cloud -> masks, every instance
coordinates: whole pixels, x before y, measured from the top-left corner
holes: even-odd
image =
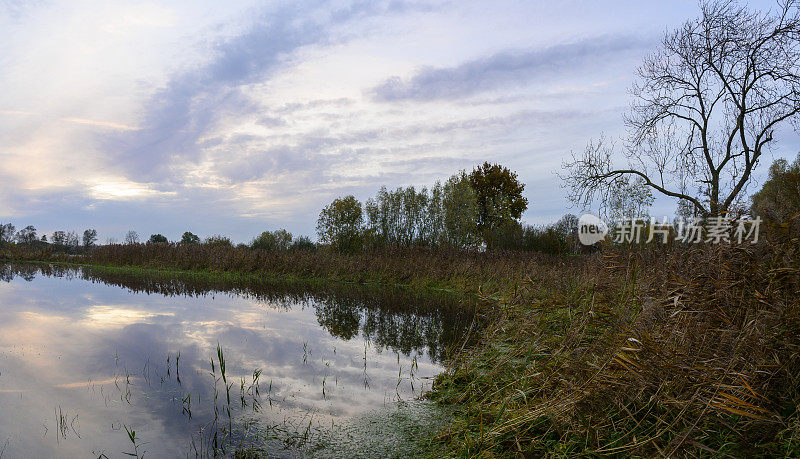
[[[31,9],[37,7],[43,3],[42,1],[34,0],[0,0],[0,17],[4,14],[13,19],[18,19],[26,14]]]
[[[354,126],[343,130],[329,128],[302,132],[291,135],[273,135],[237,134],[210,138],[205,141],[207,157],[215,165],[206,178],[213,174],[225,185],[263,180],[293,183],[292,193],[303,193],[307,188],[298,186],[340,181],[343,177],[337,172],[344,164],[347,178],[374,181],[386,173],[395,174],[401,170],[410,176],[420,174],[407,169],[410,163],[419,160],[422,169],[433,171],[446,169],[443,165],[469,161],[463,152],[453,155],[453,148],[472,147],[475,137],[492,137],[522,129],[529,131],[543,129],[568,119],[589,118],[592,113],[569,110],[522,110],[516,112],[495,116],[465,117],[453,120],[416,121],[410,123],[380,124],[372,127],[358,128],[367,119],[375,118],[373,114],[352,114],[344,119],[345,124]]]
[[[456,99],[491,90],[511,86],[517,86],[538,77],[554,75],[559,72],[578,71],[591,66],[601,65],[611,55],[646,48],[652,44],[651,40],[627,36],[603,36],[539,49],[524,51],[504,51],[485,57],[466,62],[454,67],[424,67],[409,79],[405,80],[395,75],[371,90],[375,99],[379,101]]]
[[[303,103],[297,102],[287,103],[276,109],[274,111],[281,114],[292,113],[299,111],[304,111],[313,110],[321,108],[339,107],[343,107],[354,104],[354,100],[346,98],[339,98],[335,99],[319,99]]]
[[[151,197],[160,194],[168,196],[175,195],[175,192],[161,192],[152,188],[150,184],[146,184],[136,183],[124,180],[104,180],[91,187],[91,193],[94,198],[99,199],[139,199]]]
[[[209,63],[173,76],[167,85],[155,93],[147,104],[141,130],[131,134],[107,139],[109,151],[120,151],[115,162],[123,167],[122,172],[137,180],[165,179],[170,166],[179,159],[196,160],[201,151],[198,142],[213,126],[216,122],[230,112],[256,111],[257,107],[241,92],[240,87],[264,78],[277,69],[284,58],[300,47],[321,39],[323,31],[311,23],[300,19],[301,11],[289,8],[272,14],[265,15],[246,32],[233,38],[214,44],[214,57]]]
[[[182,161],[198,161],[204,151],[199,141],[208,134],[220,120],[233,116],[258,112],[262,108],[247,96],[246,85],[265,82],[275,73],[286,69],[295,53],[303,47],[332,40],[330,33],[335,26],[371,15],[408,10],[404,2],[393,1],[388,3],[360,2],[343,9],[327,11],[325,2],[293,4],[262,14],[250,29],[235,37],[218,41],[213,46],[213,56],[210,62],[176,75],[145,104],[147,108],[141,130],[126,136],[107,139],[106,150],[119,152],[114,161],[122,167],[122,173],[137,181],[157,181],[169,178],[172,166]],[[281,124],[280,120],[266,118],[261,121],[267,124]],[[319,101],[319,103],[344,104],[347,100]]]
[[[37,113],[27,111],[13,110],[0,110],[0,114],[7,115],[22,115],[26,116],[33,115],[37,115]]]
[[[140,128],[117,123],[102,121],[92,120],[80,118],[66,117],[68,118],[60,118],[60,121],[89,125],[106,128],[118,130],[129,131],[135,131]]]
[[[0,29],[15,40],[0,52],[0,61],[15,71],[0,76],[0,84],[12,98],[0,105],[0,217],[21,226],[29,222],[46,231],[95,226],[103,236],[120,238],[131,227],[143,235],[158,232],[175,238],[188,229],[202,235],[222,233],[244,242],[265,229],[284,227],[297,234],[312,233],[319,209],[334,197],[351,193],[364,201],[381,186],[426,185],[485,160],[499,162],[519,172],[536,201],[536,214],[542,202],[563,203],[558,185],[549,177],[565,152],[583,147],[584,140],[602,131],[614,134],[633,67],[652,41],[622,34],[657,32],[664,24],[647,16],[637,28],[617,18],[610,25],[587,13],[585,21],[559,18],[563,8],[498,5],[490,11],[468,3],[430,6],[391,1],[293,2],[235,2],[229,5],[178,3],[166,7],[174,23],[170,27],[130,24],[122,31],[107,24],[128,23],[126,9],[51,1],[14,19],[6,18],[0,1]],[[641,17],[649,7],[615,9],[614,14]],[[98,12],[94,20],[76,19],[54,36],[72,11],[77,19]]]
[[[118,123],[74,117],[60,117],[57,121],[107,128],[116,130],[131,131],[139,130],[138,127]],[[10,115],[28,117],[46,118],[45,116],[39,113],[29,111],[13,110],[0,110],[0,115]]]

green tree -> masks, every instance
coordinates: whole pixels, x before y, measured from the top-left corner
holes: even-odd
[[[767,222],[771,228],[782,227],[788,229],[792,235],[800,235],[800,155],[798,155],[794,162],[790,163],[784,159],[778,159],[771,166],[769,170],[769,177],[760,190],[752,196],[751,214],[755,217],[760,217]]]
[[[80,243],[80,239],[78,235],[75,231],[70,231],[66,233],[66,249],[71,253],[75,253]]]
[[[307,236],[301,236],[293,241],[289,249],[291,251],[315,251],[317,248],[316,244]]]
[[[521,195],[525,185],[518,181],[517,174],[502,166],[486,162],[469,173],[469,182],[475,193],[478,207],[477,222],[477,229],[484,239],[488,249],[492,247],[496,232],[503,226],[512,221],[518,221],[522,214],[527,209],[528,201]]]
[[[441,217],[442,221],[442,242],[453,247],[467,249],[474,248],[480,241],[477,225],[478,217],[478,203],[476,194],[465,171],[461,171],[448,179],[442,187]]]
[[[87,248],[91,247],[95,245],[97,240],[97,231],[94,229],[86,229],[83,234],[83,246]]]
[[[679,199],[677,205],[675,215],[675,223],[676,227],[680,220],[687,221],[693,218],[698,217],[698,212],[696,207],[689,201],[683,199]]]
[[[148,243],[166,243],[169,241],[168,240],[164,235],[160,234],[154,234],[152,235],[151,235],[148,241]]]
[[[183,244],[196,244],[200,243],[200,237],[191,232],[188,231],[183,233],[180,243]]]
[[[371,198],[366,202],[365,211],[367,218],[369,231],[384,243],[403,246],[420,245],[437,245],[439,231],[438,225],[441,195],[440,184],[430,191],[425,186],[417,190],[414,186],[400,187],[393,191],[387,191],[386,187],[382,187],[375,198]]]
[[[445,231],[444,222],[445,218],[444,209],[444,187],[441,182],[437,182],[430,190],[426,206],[424,224],[422,232],[425,239],[429,241],[429,245],[438,246],[445,242]]]
[[[329,243],[339,250],[344,251],[353,251],[361,249],[364,218],[361,204],[355,197],[351,195],[343,198],[337,198],[320,212],[317,224],[317,230],[320,240],[324,243]]]
[[[522,250],[524,247],[524,228],[521,223],[516,220],[503,220],[493,233],[493,249],[510,250]]]
[[[577,235],[578,219],[577,215],[571,214],[564,214],[562,218],[557,221],[554,226],[557,232],[566,238],[573,238]]]
[[[367,221],[367,234],[377,246],[384,245],[410,246],[414,245],[431,246],[447,245],[460,248],[470,248],[476,245],[477,200],[466,173],[462,171],[452,176],[445,183],[437,182],[432,188],[400,187],[392,191],[382,186],[375,197],[369,199],[365,206]]]
[[[284,229],[280,229],[271,232],[266,230],[251,242],[250,247],[254,249],[259,249],[269,251],[284,251],[288,250],[292,243],[293,235]]]

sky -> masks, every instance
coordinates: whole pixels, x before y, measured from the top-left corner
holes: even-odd
[[[530,204],[522,220],[536,225],[556,221],[563,213],[574,212],[556,174],[565,160],[601,134],[612,139],[624,134],[623,116],[631,100],[628,92],[641,59],[656,50],[663,35],[699,13],[695,1],[386,1],[174,1],[168,2],[0,0],[0,220],[21,227],[32,224],[41,232],[97,228],[101,243],[135,229],[144,238],[158,232],[175,241],[187,230],[204,237],[219,233],[245,243],[262,231],[284,228],[296,235],[313,236],[319,210],[334,198],[352,194],[364,202],[382,186],[427,186],[485,161],[499,163],[517,172]],[[798,134],[784,129],[755,177],[760,180],[773,157],[793,157],[800,148]],[[659,198],[651,215],[673,215],[675,203]],[[768,9],[774,2],[752,3],[754,7]]]

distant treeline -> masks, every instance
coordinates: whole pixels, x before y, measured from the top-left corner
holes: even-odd
[[[37,229],[33,226],[29,225],[17,231],[15,226],[10,223],[4,224],[0,223],[0,247],[6,244],[13,243],[40,248],[50,246],[58,250],[71,253],[76,253],[81,248],[90,248],[96,245],[97,241],[97,231],[93,229],[88,229],[84,231],[81,238],[75,231],[54,231],[48,243],[48,238],[45,233],[39,237],[37,233]]]
[[[430,187],[399,187],[393,190],[383,187],[363,204],[352,195],[335,199],[320,212],[317,223],[318,243],[306,236],[295,237],[284,229],[263,232],[248,243],[236,247],[273,252],[313,251],[327,247],[343,252],[379,251],[394,248],[420,248],[477,251],[532,251],[558,255],[578,252],[580,248],[576,238],[577,216],[568,213],[555,223],[538,226],[521,224],[520,219],[529,202],[521,195],[524,188],[515,173],[500,165],[485,163],[469,173],[462,171]],[[751,206],[738,211],[763,218],[766,232],[788,238],[800,236],[800,155],[793,163],[779,158],[770,169],[769,178],[753,197]],[[73,254],[81,253],[97,245],[98,233],[93,229],[84,230],[81,237],[76,231],[56,231],[49,237],[45,235],[38,236],[35,226],[27,226],[17,231],[12,223],[0,224],[0,246],[13,243],[36,249],[47,248],[52,251]],[[647,217],[651,198],[631,192],[615,199],[608,216],[618,218],[624,216]],[[214,235],[203,239],[188,230],[175,245],[199,244],[212,247],[234,247],[232,240],[224,235]],[[126,245],[141,244],[137,231],[129,231],[121,242]],[[153,234],[144,242],[148,244],[170,244],[168,238],[161,234]],[[692,218],[679,204],[678,215]],[[115,239],[107,239],[106,245],[119,244]]]
[[[575,250],[574,230],[577,218],[569,214],[555,224],[537,227],[522,224],[519,219],[529,204],[523,196],[524,184],[519,183],[516,173],[500,165],[485,163],[468,173],[461,171],[444,182],[437,182],[431,188],[399,187],[393,190],[382,187],[374,197],[368,199],[364,205],[353,196],[339,197],[323,209],[318,217],[317,230],[320,241],[342,251],[374,250],[389,247],[422,247],[470,250],[526,250],[557,254],[569,253]]]
[[[462,171],[430,187],[401,187],[391,190],[384,187],[363,205],[353,196],[337,198],[321,211],[317,223],[318,243],[305,236],[295,237],[284,229],[263,232],[248,243],[237,246],[268,251],[313,251],[325,246],[344,252],[373,251],[396,247],[444,248],[462,250],[523,250],[559,254],[575,251],[574,229],[576,217],[568,214],[557,223],[545,226],[531,226],[519,222],[529,203],[522,195],[525,186],[519,182],[516,173],[500,165],[484,163],[469,173]],[[49,247],[52,251],[76,254],[97,245],[97,230],[87,229],[81,238],[76,231],[55,231],[48,241],[47,235],[38,236],[35,227],[29,226],[17,231],[11,223],[0,226],[0,244],[15,243],[38,248]],[[211,246],[235,246],[229,237],[214,235],[204,239],[187,230],[175,244],[201,244]],[[129,231],[123,239],[122,244],[163,244],[171,242],[163,234],[153,234],[143,242],[136,231]],[[118,244],[115,239],[107,239],[106,245]]]

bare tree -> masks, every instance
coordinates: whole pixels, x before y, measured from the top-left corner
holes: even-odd
[[[764,151],[771,147],[777,129],[785,123],[796,123],[800,104],[800,14],[796,0],[780,1],[774,11],[755,12],[728,0],[701,3],[701,15],[665,37],[659,50],[644,60],[638,71],[638,81],[632,88],[633,104],[625,120],[628,131],[620,156],[604,139],[589,144],[584,152],[564,164],[565,172],[562,176],[574,203],[584,206],[596,200],[603,206],[607,204],[620,180],[626,180],[632,176],[641,178],[647,186],[665,195],[678,199],[701,216],[716,215],[733,210],[740,201]],[[618,167],[615,157],[627,157],[627,166]]]
[[[137,244],[139,241],[139,236],[137,232],[133,230],[126,232],[125,239],[125,244]]]

